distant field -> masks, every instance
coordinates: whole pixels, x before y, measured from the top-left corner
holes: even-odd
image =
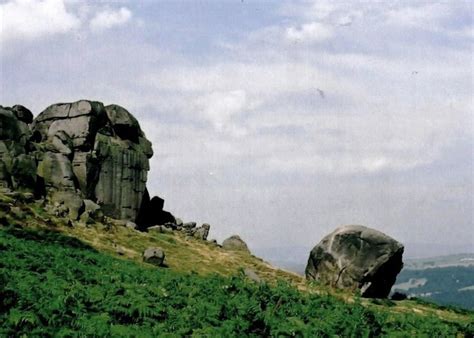
[[[419,259],[406,259],[404,262],[404,267],[411,270],[416,269],[422,269],[439,267],[462,266],[474,266],[474,253],[465,253],[463,254],[459,254],[443,256],[427,258]]]
[[[474,265],[458,266],[437,267],[421,269],[403,269],[399,275],[397,281],[392,290],[402,292],[412,297],[419,297],[436,303],[442,305],[454,305],[469,309],[474,309]]]

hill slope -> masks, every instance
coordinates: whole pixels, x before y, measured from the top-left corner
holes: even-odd
[[[322,335],[363,336],[401,333],[407,335],[422,334],[440,336],[468,335],[473,333],[473,313],[442,309],[409,301],[399,302],[362,300],[346,294],[307,284],[298,276],[275,268],[255,257],[244,253],[226,252],[211,244],[185,239],[182,235],[148,234],[107,224],[68,227],[66,221],[47,214],[38,204],[21,202],[22,197],[13,198],[0,195],[0,274],[0,335],[19,335],[23,333],[34,336],[67,335],[79,331],[84,335],[109,336],[150,336],[166,333],[177,336],[190,335],[233,336],[264,335]],[[140,256],[142,249],[150,245],[160,246],[166,251],[168,268],[158,268],[142,263]],[[267,283],[255,283],[248,280],[238,270],[251,266]],[[120,246],[125,255],[119,257],[115,251]]]

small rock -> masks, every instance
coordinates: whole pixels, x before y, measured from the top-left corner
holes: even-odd
[[[176,225],[178,228],[183,226],[183,222],[182,219],[178,218],[175,219]]]
[[[125,255],[125,251],[126,252],[124,247],[120,246],[117,246],[116,249],[116,253],[121,256]]]
[[[390,299],[393,300],[397,301],[404,300],[408,298],[406,294],[401,292],[399,292],[397,291],[392,294]]]
[[[101,208],[98,204],[91,200],[85,199],[84,202],[85,208],[85,212],[88,213],[88,216],[99,222],[103,222],[104,220],[104,215]]]
[[[167,234],[173,234],[173,230],[170,228],[169,228],[162,226],[162,233]]]
[[[191,229],[195,228],[197,224],[195,223],[197,222],[188,222],[183,224],[183,228],[187,229]]]
[[[206,223],[201,226],[202,227],[197,228],[193,235],[194,237],[199,239],[202,240],[207,240],[207,238],[209,234],[210,229],[210,225]]]
[[[244,271],[245,276],[249,279],[258,283],[260,283],[262,281],[260,277],[259,277],[255,271],[249,268],[245,268]]]
[[[129,221],[127,221],[125,225],[127,228],[132,229],[136,229],[137,225],[133,222]]]
[[[151,227],[150,227],[146,230],[149,232],[164,233],[169,234],[173,233],[173,230],[162,225],[156,225]]]
[[[55,216],[60,217],[66,217],[68,214],[69,210],[65,205],[61,204],[56,206],[55,205],[52,209],[52,212]]]
[[[78,220],[80,215],[84,212],[85,208],[84,201],[75,192],[64,190],[66,191],[58,191],[54,192],[50,198],[50,202],[56,206],[57,201],[59,205],[63,205],[67,208],[69,217],[73,220]]]
[[[163,250],[160,248],[152,247],[146,249],[143,254],[143,261],[157,266],[162,266],[163,263],[165,258],[165,254]]]
[[[29,109],[21,105],[14,105],[11,109],[11,110],[19,120],[24,122],[28,124],[32,123],[33,119],[33,115]]]
[[[176,224],[171,222],[168,222],[162,225],[165,226],[163,227],[174,230],[177,229],[177,225]]]
[[[192,229],[183,228],[182,232],[183,232],[188,236],[193,237],[195,233],[197,230],[197,228],[190,228]]]
[[[230,237],[223,241],[222,246],[223,249],[228,250],[237,251],[241,251],[250,252],[246,243],[237,235],[234,235]]]
[[[112,218],[105,216],[103,221],[111,225],[118,227],[126,227],[126,225],[127,221],[117,219],[113,218]]]
[[[90,224],[94,223],[94,221],[91,215],[90,211],[86,211],[82,213],[80,217],[80,221],[85,224]]]

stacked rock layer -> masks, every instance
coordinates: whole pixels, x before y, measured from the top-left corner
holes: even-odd
[[[62,103],[49,106],[34,119],[32,113],[23,106],[0,107],[0,187],[33,192],[38,196],[45,196],[50,202],[63,204],[68,207],[72,218],[77,218],[84,207],[83,199],[91,200],[100,205],[105,215],[118,219],[135,221],[146,218],[151,225],[161,217],[162,209],[154,209],[152,214],[140,215],[140,211],[151,211],[147,204],[150,200],[146,187],[149,160],[153,155],[152,146],[143,133],[137,120],[125,109],[117,105],[104,106],[101,102],[83,100],[72,103]],[[167,220],[171,219],[172,215],[168,213]]]

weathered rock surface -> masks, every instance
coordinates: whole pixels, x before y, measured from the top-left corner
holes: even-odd
[[[101,102],[81,100],[76,102],[54,104],[48,107],[34,119],[32,112],[22,106],[4,107],[0,106],[0,187],[19,191],[35,193],[35,197],[45,197],[52,206],[56,204],[56,211],[62,214],[67,213],[76,220],[81,211],[87,213],[82,218],[86,223],[97,217],[106,216],[119,220],[135,222],[139,231],[153,225],[176,224],[176,220],[170,212],[163,210],[164,200],[156,196],[151,199],[146,189],[147,173],[149,169],[149,160],[153,155],[152,145],[146,138],[136,118],[125,109],[117,105],[104,106]],[[101,208],[99,212],[84,208],[84,203],[79,201],[88,200]]]
[[[146,139],[136,119],[125,109],[116,105],[106,106],[99,102],[82,100],[77,102],[52,105],[38,115],[33,124],[32,129],[35,141],[43,144],[45,152],[38,168],[38,175],[44,180],[47,193],[56,190],[79,191],[81,196],[99,204],[106,215],[114,218],[135,221],[144,195],[149,164],[148,159],[152,156],[151,145]]]
[[[237,235],[234,235],[224,240],[222,244],[222,248],[226,250],[237,251],[243,251],[250,252],[246,243]]]
[[[31,111],[25,107],[21,105],[14,105],[11,109],[11,110],[19,120],[27,124],[29,124],[33,122],[33,115]]]
[[[85,222],[86,222],[92,219],[101,222],[105,221],[104,220],[104,216],[102,211],[99,205],[92,201],[85,198],[84,202],[85,212],[81,215],[81,219],[84,215]]]
[[[153,248],[148,248],[144,251],[143,256],[143,261],[157,266],[162,266],[164,262],[165,256],[165,255],[164,251],[160,248],[152,247]]]
[[[305,273],[307,279],[316,280],[328,285],[339,288],[351,290],[360,289],[362,296],[373,298],[384,298],[388,296],[391,288],[403,266],[402,257],[404,248],[402,244],[379,231],[358,225],[347,225],[339,228],[322,239],[320,243],[313,248],[310,254]]]
[[[197,223],[195,222],[185,222],[187,223],[183,223],[182,227],[185,229],[194,229],[196,227]]]
[[[173,232],[172,228],[164,226],[165,225],[158,225],[147,228],[148,233],[149,232],[154,232],[159,233],[172,234]]]
[[[11,188],[15,190],[28,191],[34,191],[36,183],[36,164],[34,156],[30,152],[29,140],[32,134],[26,121],[30,121],[28,113],[31,114],[27,109],[21,106],[16,106],[12,108],[0,107],[0,187],[5,188]]]
[[[210,225],[206,223],[205,223],[200,227],[196,228],[193,234],[194,237],[201,240],[207,240],[207,238],[209,234],[210,229]]]
[[[104,106],[101,102],[82,100],[72,103],[55,104],[48,107],[33,120],[33,114],[24,106],[0,107],[0,186],[17,190],[27,190],[46,195],[49,200],[67,205],[72,199],[70,194],[75,194],[82,199],[88,199],[98,204],[106,215],[118,219],[136,221],[145,193],[149,159],[153,154],[151,143],[147,140],[136,119],[125,109],[117,105]],[[75,200],[71,208],[77,209]]]

